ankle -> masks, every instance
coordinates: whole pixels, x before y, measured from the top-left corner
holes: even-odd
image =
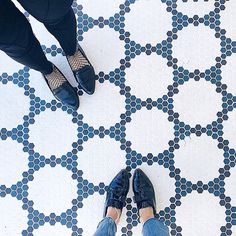
[[[153,209],[152,207],[146,207],[148,208],[143,208],[139,210],[140,220],[140,222],[144,224],[146,221],[152,218],[154,218],[154,214]]]
[[[116,224],[118,224],[121,214],[121,210],[114,207],[108,207],[106,217],[109,217],[113,219]]]

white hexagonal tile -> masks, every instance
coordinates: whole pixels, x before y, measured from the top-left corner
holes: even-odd
[[[236,130],[236,112],[234,109],[232,112],[228,113],[229,120],[228,118],[228,120],[224,122],[223,129],[224,134],[223,135],[225,139],[229,140],[229,146],[232,148],[236,148],[236,138],[235,134]]]
[[[35,19],[34,17],[30,16],[29,15],[29,20],[32,27],[33,31],[35,35],[39,41],[41,45],[44,45],[49,48],[53,45],[56,45],[57,47],[61,47],[60,46],[58,42],[52,34],[45,28],[44,24]]]
[[[220,235],[221,232],[220,229],[222,225],[225,225],[225,208],[221,207],[219,203],[219,199],[212,195],[207,192],[203,192],[201,195],[196,192],[194,192],[186,197],[181,199],[182,203],[180,207],[177,207],[176,212],[176,224],[182,227],[182,234],[185,235],[197,236],[202,235],[213,236]]]
[[[77,226],[83,229],[83,236],[92,235],[94,234],[100,221],[103,219],[103,215],[105,199],[105,195],[100,195],[97,193],[93,194],[95,195],[90,196],[86,199],[83,200],[83,208],[78,209],[78,214],[77,218],[78,222]],[[127,224],[125,220],[126,214],[126,210],[124,207],[122,214],[119,225],[118,224],[117,231],[117,236],[121,236],[121,228],[126,226],[126,224]],[[88,221],[90,222],[88,228]]]
[[[12,236],[21,235],[22,231],[27,228],[27,220],[28,222],[27,215],[27,211],[23,210],[21,205],[22,203],[16,199],[8,195],[4,198],[0,198],[0,212],[1,210],[0,219],[0,231],[2,236]]]
[[[32,69],[30,69],[29,72],[29,83],[30,87],[35,89],[35,96],[37,96],[44,100],[48,101],[48,102],[54,99],[56,99],[55,98],[52,93],[46,82],[41,73]]]
[[[220,20],[221,24],[221,28],[226,29],[226,31],[227,37],[231,37],[234,41],[236,37],[236,30],[235,15],[236,1],[230,0],[231,1],[226,1],[225,4],[226,9],[223,11],[221,11],[221,16]]]
[[[236,225],[232,226],[231,231],[232,229],[232,236],[236,236],[236,226],[234,226]]]
[[[133,235],[138,236],[142,236],[143,235],[142,232],[143,227],[141,223],[138,224],[138,225],[132,228],[132,231]]]
[[[12,1],[17,8],[24,14],[26,11],[17,0],[14,0]]]
[[[83,144],[83,148],[84,148],[82,152],[78,154],[78,168],[84,171],[83,177],[88,180],[95,184],[99,184],[100,182],[104,182],[107,186],[113,178],[121,169],[125,168],[125,164],[126,160],[125,157],[126,153],[120,149],[120,143],[106,136],[102,139],[96,136],[94,138],[88,141]]]
[[[235,168],[230,170],[230,177],[225,179],[225,195],[230,197],[231,199],[231,204],[234,206],[236,206],[236,187],[235,189],[236,183],[236,170]]]
[[[58,110],[54,112],[47,110],[35,117],[35,123],[30,126],[29,141],[35,144],[35,151],[41,153],[39,154],[44,155],[49,158],[51,155],[55,155],[56,157],[60,157],[68,152],[72,150],[72,143],[77,141],[77,125],[71,122],[72,117],[62,110]]]
[[[121,59],[124,58],[124,53],[125,49],[124,46],[124,42],[119,39],[119,33],[110,28],[106,27],[101,29],[96,27],[83,34],[84,40],[80,43],[84,50],[90,61],[93,65],[96,72],[104,71],[104,73],[108,73],[116,68],[119,68]],[[103,43],[108,42],[110,43]]]
[[[4,73],[8,73],[8,75],[12,75],[13,73],[17,73],[24,68],[24,65],[21,64],[15,61],[2,51],[0,49],[0,61],[2,66],[0,68],[0,75],[2,75]]]
[[[224,166],[224,162],[223,151],[217,147],[218,143],[210,137],[204,134],[200,137],[196,137],[198,136],[193,135],[189,138],[179,142],[180,148],[175,151],[175,161],[176,167],[181,170],[181,176],[195,183],[200,180],[205,183],[216,178],[219,174],[218,169]]]
[[[227,91],[231,93],[236,94],[236,82],[234,78],[234,74],[236,73],[236,66],[235,68],[236,60],[236,56],[234,53],[232,56],[227,58],[227,62],[226,66],[222,67],[222,83],[228,84],[227,85]]]
[[[131,61],[131,67],[126,69],[126,85],[131,86],[131,93],[140,98],[144,100],[148,98],[152,98],[154,100],[162,96],[168,92],[167,88],[169,84],[173,83],[172,69],[167,66],[166,61],[162,57],[152,54],[148,57],[145,53],[140,55]]]
[[[135,42],[143,44],[150,43],[155,45],[163,40],[165,40],[167,36],[167,32],[172,28],[171,14],[166,11],[167,5],[161,2],[162,1],[150,0],[146,1],[146,0],[135,1],[135,3],[131,5],[130,4],[131,12],[125,15],[125,29],[131,33],[131,39],[137,41]]]
[[[59,225],[61,224],[57,224],[53,226],[52,226],[48,224],[39,228],[34,231],[34,236],[56,236],[54,235],[61,236],[71,236],[72,232],[71,229],[70,229],[65,226]]]
[[[178,39],[173,42],[173,56],[178,59],[178,65],[183,67],[188,70],[193,71],[196,69],[203,71],[207,69],[216,64],[215,58],[220,55],[220,39],[215,37],[215,32],[210,28],[200,24],[198,27],[191,25],[179,32],[178,33]]]
[[[197,15],[201,17],[202,17],[206,14],[207,14],[211,11],[213,11],[215,7],[214,6],[214,1],[199,0],[197,1],[189,0],[185,2],[181,1],[183,0],[178,0],[177,5],[177,10],[190,17],[194,17],[192,16]]]
[[[28,157],[27,153],[23,152],[23,146],[20,144],[10,139],[5,140],[7,141],[0,141],[0,151],[1,149],[0,161],[1,165],[0,166],[0,185],[3,184],[9,186],[16,183],[16,182],[21,180],[22,178],[22,173],[28,169]]]
[[[192,126],[194,126],[197,124],[204,126],[208,124],[217,119],[217,112],[222,110],[221,106],[222,98],[221,94],[217,93],[215,89],[217,88],[213,85],[211,83],[204,80],[197,81],[193,80],[190,80],[183,85],[179,87],[179,92],[174,98],[174,110],[179,113],[180,117],[178,118],[182,121]]]
[[[96,128],[103,126],[107,128],[115,124],[120,121],[120,115],[125,112],[125,97],[120,95],[120,88],[112,84],[108,80],[103,83],[96,83],[96,90],[93,96],[85,95],[81,97],[81,105],[78,111],[80,113],[84,116],[84,122]]]
[[[28,114],[29,113],[30,101],[28,97],[24,95],[24,91],[23,89],[18,87],[18,86],[11,83],[4,85],[0,82],[0,92],[2,98],[4,98],[0,100],[1,114],[5,114],[1,116],[0,117],[0,127],[3,128],[11,129],[23,123],[23,116]]]
[[[98,0],[100,1],[94,0],[81,0],[77,2],[79,3],[78,4],[83,6],[83,12],[87,14],[91,17],[96,18],[101,17],[108,18],[113,15],[120,10],[119,8],[120,4],[124,3],[124,1],[120,0],[111,0],[113,1],[107,0]]]
[[[127,123],[126,128],[126,139],[132,142],[131,148],[144,155],[147,155],[148,153],[152,153],[155,155],[163,151],[168,148],[168,142],[174,138],[173,131],[173,124],[168,121],[167,114],[155,108],[151,110],[143,109],[139,111],[132,115],[131,119],[132,119],[130,123]]]
[[[39,171],[34,173],[34,180],[28,184],[29,188],[28,193],[29,191],[29,199],[34,202],[34,208],[47,215],[51,213],[60,214],[73,206],[72,205],[71,201],[77,197],[77,182],[71,178],[71,172],[61,166],[57,166],[53,168],[48,165]]]
[[[157,212],[161,211],[159,210],[164,210],[165,208],[170,206],[170,198],[175,196],[175,180],[169,176],[169,170],[161,166],[157,163],[155,163],[151,166],[150,166],[145,163],[140,167],[148,177],[151,181],[154,187],[156,198]]]

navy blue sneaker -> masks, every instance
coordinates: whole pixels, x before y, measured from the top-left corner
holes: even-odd
[[[74,87],[72,87],[60,70],[54,65],[52,63],[53,69],[52,73],[47,75],[43,75],[44,78],[53,94],[55,98],[65,105],[75,110],[77,110],[79,106],[79,98],[76,91]]]
[[[129,189],[129,175],[126,169],[124,169],[120,171],[111,182],[109,186],[107,191],[107,195],[105,204],[104,217],[106,216],[107,210],[108,207],[112,207],[122,210],[125,205],[126,200]]]
[[[96,76],[93,66],[91,64],[82,48],[81,48],[78,44],[76,53],[72,56],[67,56],[67,59],[75,78],[78,83],[81,87],[87,94],[91,95],[93,94],[95,90],[95,86]]]
[[[143,208],[151,207],[153,208],[154,216],[156,213],[156,207],[155,192],[152,184],[150,180],[146,175],[141,169],[136,169],[134,173],[133,180],[133,187],[134,197],[134,201],[137,205],[138,210],[142,209]]]

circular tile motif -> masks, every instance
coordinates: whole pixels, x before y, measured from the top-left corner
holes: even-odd
[[[96,27],[87,32],[83,36],[84,40],[80,43],[89,59],[93,65],[96,73],[103,71],[104,73],[108,73],[116,68],[119,68],[121,59],[124,58],[124,53],[125,49],[124,46],[124,42],[119,40],[119,34],[114,30],[107,27],[100,29]],[[94,50],[96,48],[99,50]],[[108,42],[110,43],[103,43]]]
[[[203,71],[209,68],[216,63],[215,58],[220,55],[220,39],[215,37],[215,32],[211,29],[201,24],[198,27],[191,25],[179,32],[178,33],[178,39],[173,42],[173,56],[178,59],[178,65],[183,67],[188,70],[193,71],[196,69]],[[202,40],[206,38],[208,40]]]
[[[28,184],[29,188],[29,197],[34,203],[34,208],[47,215],[51,213],[60,214],[68,209],[72,207],[72,200],[76,198],[77,194],[77,182],[71,178],[71,173],[67,169],[60,166],[57,166],[53,168],[49,166],[45,166],[44,168],[34,174],[34,180]]]
[[[217,141],[212,139],[212,138],[205,135],[198,137],[193,135],[179,143],[181,148],[175,151],[175,164],[181,171],[181,176],[195,183],[201,181],[207,183],[215,178],[219,174],[218,170],[224,166],[224,155],[223,157],[224,152],[217,147]]]
[[[220,206],[218,199],[206,192],[199,194],[196,192],[194,192],[182,200],[181,206],[176,209],[176,220],[177,218],[176,224],[182,227],[182,235],[191,235],[196,236],[203,235],[207,235],[211,236],[220,235],[220,229],[225,218],[225,214],[224,213],[225,209]],[[208,227],[204,227],[202,226],[208,222]]]
[[[100,138],[96,136],[93,139],[89,140],[83,144],[83,151],[78,154],[78,159],[79,167],[83,172],[83,178],[87,179],[96,185],[103,181],[107,186],[114,177],[121,169],[125,168],[125,157],[126,153],[120,149],[120,143],[108,137]]]
[[[154,100],[162,96],[168,92],[167,87],[171,84],[173,80],[172,69],[168,67],[165,60],[159,56],[152,54],[148,57],[145,53],[140,55],[131,61],[131,67],[126,69],[126,83],[131,89],[131,93],[140,98],[144,100],[148,98],[152,98]]]
[[[35,150],[41,154],[47,156],[45,157],[49,157],[54,154],[56,157],[60,157],[68,152],[72,150],[72,143],[77,141],[77,125],[71,122],[72,117],[60,110],[53,112],[51,110],[47,110],[42,113],[38,116],[37,115],[35,119],[35,123],[30,128],[29,139],[35,146]]]
[[[147,155],[148,153],[152,153],[156,155],[161,152],[168,148],[168,141],[174,138],[173,135],[173,126],[169,121],[168,123],[167,115],[161,111],[154,108],[151,110],[144,109],[132,115],[132,119],[131,122],[126,124],[126,139],[132,142],[131,148],[139,153],[139,152],[144,155]]]
[[[0,100],[1,114],[5,114],[0,116],[0,126],[1,128],[5,128],[10,130],[13,128],[17,127],[18,125],[23,123],[23,116],[28,114],[29,113],[30,101],[28,97],[24,95],[24,91],[23,89],[18,87],[18,86],[11,83],[4,85],[0,83],[0,93],[2,97]]]
[[[0,219],[0,229],[1,235],[7,235],[11,236],[16,235],[20,235],[24,228],[27,228],[27,211],[22,210],[21,202],[16,199],[9,196],[8,196],[4,198],[0,198],[0,212],[1,210]],[[14,224],[13,222],[14,219]]]
[[[171,14],[166,11],[166,5],[160,1],[152,0],[144,1],[146,0],[135,1],[137,2],[130,6],[130,13],[126,15],[125,20],[125,27],[126,31],[130,32],[131,36],[131,39],[139,43],[144,45],[148,43],[155,45],[166,39],[167,35],[167,31],[171,29]]]
[[[96,88],[96,93],[92,97],[87,95],[81,97],[81,104],[84,103],[78,111],[79,113],[83,115],[84,119],[83,118],[84,123],[87,123],[95,128],[102,126],[108,128],[113,125],[120,121],[120,115],[125,112],[125,97],[121,96],[119,87],[116,86],[108,81],[103,82],[105,83],[97,83]]]
[[[205,80],[201,80],[197,82],[195,80],[191,80],[179,88],[179,94],[175,95],[173,104],[175,111],[179,113],[180,120],[192,126],[199,124],[205,126],[213,121],[217,119],[217,112],[221,111],[222,96],[215,91],[215,86]]]
[[[0,184],[3,184],[7,186],[12,186],[10,185],[14,184],[22,178],[22,173],[28,169],[28,155],[21,150],[23,149],[22,145],[9,139],[5,140],[7,141],[0,141],[0,151],[1,149],[0,161],[1,165],[0,166]]]

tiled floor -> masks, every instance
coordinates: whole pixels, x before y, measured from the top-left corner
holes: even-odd
[[[101,0],[79,0],[73,5],[78,21],[78,39],[91,60],[98,74],[97,91],[92,97],[79,92],[82,107],[76,113],[55,101],[40,74],[13,61],[4,54],[0,53],[0,178],[0,236],[75,236],[79,235],[91,236],[102,216],[106,185],[121,168],[126,167],[133,173],[134,168],[140,167],[149,175],[155,186],[158,206],[158,218],[164,221],[169,227],[172,236],[217,236],[236,235],[236,63],[236,0],[230,0]],[[74,86],[77,86],[67,63],[57,42],[40,23],[25,13],[32,25],[35,33],[42,44],[47,57],[59,66]],[[136,236],[141,235],[141,226],[138,222],[136,209],[130,192],[117,235]]]

